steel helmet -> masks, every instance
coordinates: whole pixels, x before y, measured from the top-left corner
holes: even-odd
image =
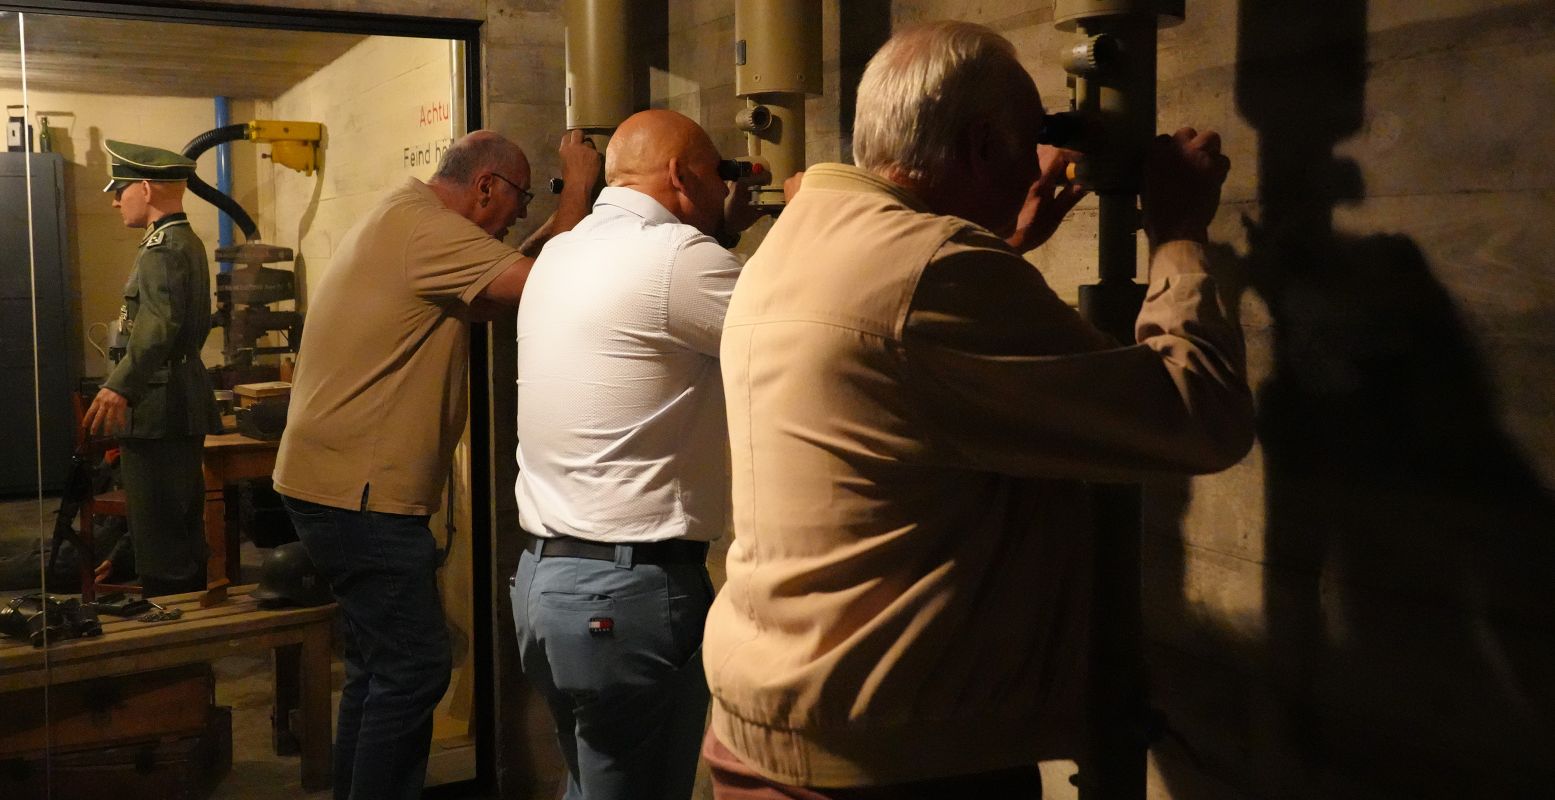
[[[262,564],[260,582],[251,595],[258,599],[260,607],[271,608],[289,605],[302,606],[322,605],[333,601],[332,591],[310,558],[303,544],[299,541],[277,546],[267,554]]]

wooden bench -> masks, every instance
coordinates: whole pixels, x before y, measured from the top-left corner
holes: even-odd
[[[335,604],[308,608],[261,609],[250,595],[253,585],[234,587],[225,603],[209,608],[199,607],[200,592],[157,599],[162,606],[184,612],[179,620],[148,623],[104,615],[102,636],[53,642],[46,648],[35,648],[20,640],[0,639],[0,693],[100,677],[131,674],[183,664],[208,662],[237,653],[266,649],[274,651],[275,719],[277,742],[294,734],[300,746],[302,787],[309,790],[329,788],[331,765],[331,638]],[[298,709],[299,729],[290,729],[291,710]]]

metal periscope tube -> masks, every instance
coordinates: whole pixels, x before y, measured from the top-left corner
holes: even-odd
[[[1158,26],[1182,21],[1184,0],[1056,0],[1054,22],[1059,29],[1086,35],[1064,61],[1073,78],[1074,105],[1083,122],[1077,148],[1085,153],[1079,178],[1099,195],[1098,283],[1080,287],[1080,311],[1088,320],[1126,345],[1134,340],[1133,329],[1147,287],[1134,281],[1138,263],[1137,238],[1140,225],[1138,193],[1144,155],[1156,128],[1156,37]],[[1093,502],[1096,533],[1090,680],[1088,695],[1088,737],[1075,781],[1082,800],[1142,800],[1146,795],[1147,752],[1160,716],[1149,708],[1142,644],[1141,571],[1141,488],[1134,484],[1093,484]]]

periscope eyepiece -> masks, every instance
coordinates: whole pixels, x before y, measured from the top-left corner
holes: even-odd
[[[762,164],[756,162],[733,159],[723,159],[719,161],[717,171],[720,178],[726,181],[737,181],[746,180],[764,175],[766,171]]]
[[[1082,118],[1080,113],[1075,111],[1067,111],[1046,114],[1038,133],[1038,143],[1058,147],[1071,147],[1080,137],[1082,130]]]

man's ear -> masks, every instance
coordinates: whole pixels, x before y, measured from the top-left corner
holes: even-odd
[[[959,161],[967,179],[977,183],[998,174],[1006,168],[1008,159],[1004,138],[998,126],[991,121],[986,119],[976,121],[969,125],[963,138]]]
[[[476,177],[472,185],[475,190],[476,198],[479,204],[484,205],[488,204],[493,197],[496,180],[490,173],[482,173]]]
[[[686,194],[685,182],[681,172],[681,162],[678,156],[674,156],[669,159],[667,167],[667,173],[672,187],[679,193]]]
[[[967,140],[968,147],[967,152],[970,161],[976,162],[987,163],[996,159],[1002,155],[1002,140],[992,123],[986,119],[976,121],[968,127]]]

